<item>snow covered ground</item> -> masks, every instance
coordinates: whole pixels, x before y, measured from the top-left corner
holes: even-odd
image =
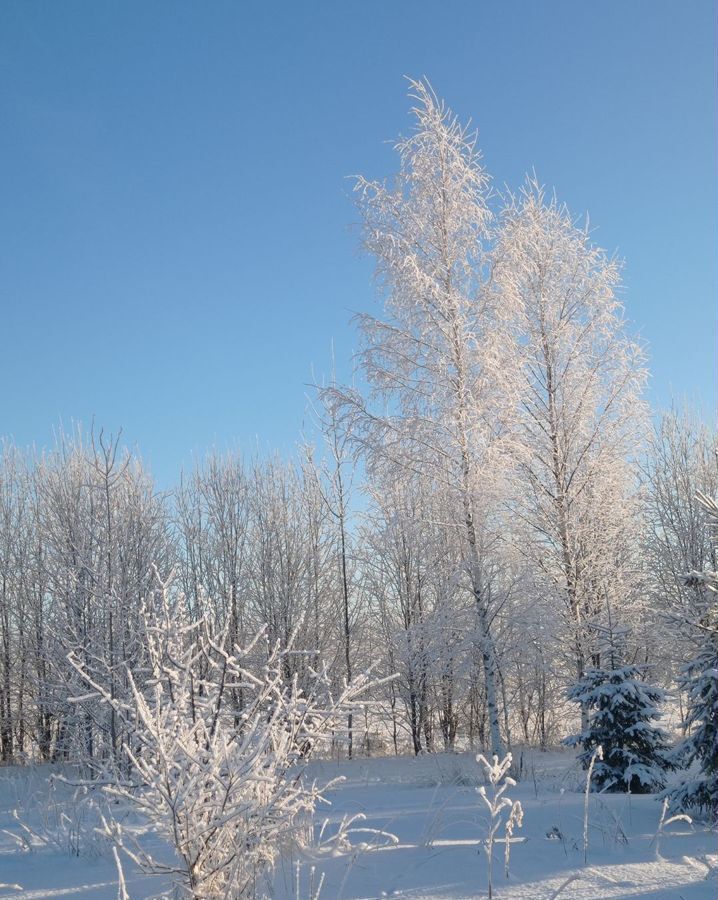
[[[271,894],[277,900],[309,899],[323,872],[322,900],[395,897],[429,900],[486,897],[486,860],[480,843],[486,832],[486,815],[476,791],[482,773],[471,755],[439,755],[420,758],[398,758],[312,763],[307,774],[321,783],[340,777],[344,779],[326,794],[331,804],[317,811],[317,850],[299,860],[285,859],[276,872]],[[640,897],[655,900],[712,900],[718,892],[718,839],[702,825],[671,824],[657,847],[655,838],[662,806],[652,796],[592,795],[590,799],[590,841],[587,866],[583,861],[583,777],[570,754],[530,752],[522,754],[523,779],[507,794],[524,805],[524,827],[516,833],[527,841],[513,845],[509,881],[503,873],[503,846],[499,846],[494,867],[494,897],[524,900]],[[58,787],[55,797],[46,791],[49,769],[0,769],[0,881],[21,886],[0,888],[1,898],[116,898],[118,880],[112,855],[102,846],[80,838],[80,857],[68,852],[74,845],[76,807],[68,799],[68,788]],[[10,810],[26,807],[25,820],[40,831],[64,813],[68,816],[59,846],[40,846],[24,851],[16,840],[20,830]],[[130,898],[154,898],[167,886],[136,871],[128,864],[125,868]],[[333,838],[344,820],[350,846],[338,844]]]

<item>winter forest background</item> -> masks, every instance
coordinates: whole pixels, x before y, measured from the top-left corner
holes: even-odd
[[[660,691],[646,691],[643,725],[659,705],[679,731],[716,726],[696,706],[695,679],[715,680],[716,634],[711,588],[697,573],[717,568],[700,495],[718,494],[715,434],[688,411],[675,409],[651,415],[641,396],[647,375],[644,353],[624,325],[618,266],[532,177],[516,195],[494,193],[473,138],[424,82],[411,82],[416,127],[397,147],[400,173],[390,183],[356,180],[365,248],[375,258],[385,317],[360,316],[359,387],[317,385],[314,412],[320,441],[303,446],[294,460],[210,454],[170,492],[158,493],[138,458],[101,430],[60,435],[56,449],[37,456],[4,444],[0,485],[1,638],[0,749],[3,761],[80,761],[91,768],[137,766],[136,729],[125,708],[156,678],[152,634],[167,618],[188,634],[201,622],[215,656],[247,646],[245,665],[260,672],[274,659],[278,689],[309,696],[321,670],[336,698],[366,670],[382,679],[366,693],[371,702],[333,727],[330,753],[343,756],[480,748],[502,755],[514,742],[548,749],[578,730],[590,757],[596,685],[622,691],[646,678],[671,690],[667,707]],[[644,736],[636,754],[606,770],[616,787],[651,790],[663,787],[667,747]],[[224,702],[238,724],[253,706],[252,686],[237,675]],[[707,809],[715,800],[715,771],[708,770],[695,801]]]
[[[96,785],[173,846],[172,863],[130,835],[131,826],[104,807],[94,830],[143,870],[172,876],[186,896],[252,896],[282,854],[303,845],[323,789],[299,776],[308,759],[341,760],[468,751],[485,754],[486,778],[498,791],[523,753],[573,746],[594,790],[665,797],[663,816],[683,813],[699,823],[714,820],[718,798],[718,622],[716,615],[718,443],[714,426],[683,403],[652,410],[645,396],[650,363],[625,314],[619,261],[596,245],[587,221],[577,218],[533,173],[515,190],[496,185],[484,165],[473,127],[458,119],[425,79],[408,82],[413,124],[396,143],[394,175],[352,180],[361,246],[374,265],[380,307],[354,316],[358,349],[353,378],[319,377],[309,390],[309,425],[294,454],[209,451],[169,489],[158,490],[138,451],[94,422],[60,431],[51,450],[27,450],[7,438],[0,449],[0,759],[6,767],[54,766],[67,784],[91,792]],[[493,821],[507,815],[506,863],[521,807],[487,803]]]

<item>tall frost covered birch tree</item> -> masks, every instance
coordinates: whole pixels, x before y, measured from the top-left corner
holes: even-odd
[[[529,181],[519,197],[510,199],[503,216],[494,269],[494,286],[509,308],[517,312],[516,339],[522,355],[519,371],[518,442],[520,447],[516,518],[527,526],[524,549],[561,599],[577,676],[581,677],[593,652],[589,626],[609,604],[622,612],[636,596],[638,572],[634,550],[636,533],[635,458],[646,421],[641,395],[646,376],[643,352],[626,334],[621,303],[616,294],[620,281],[618,265],[592,244],[587,230],[577,227],[564,206],[546,196],[534,179]]]
[[[364,342],[359,362],[370,391],[366,397],[355,391],[329,391],[352,419],[352,433],[366,451],[369,474],[374,462],[392,463],[399,471],[420,476],[448,488],[452,497],[451,528],[461,531],[465,575],[475,603],[493,752],[503,756],[497,697],[497,659],[491,628],[492,615],[484,585],[486,533],[495,527],[497,468],[508,432],[506,420],[513,403],[507,401],[503,373],[511,370],[505,355],[510,344],[505,338],[506,311],[488,286],[489,256],[492,217],[488,205],[489,183],[472,135],[424,83],[411,81],[415,126],[410,136],[396,143],[401,169],[391,185],[357,178],[356,190],[363,223],[364,247],[376,260],[377,275],[385,298],[385,319],[363,314],[357,318]]]

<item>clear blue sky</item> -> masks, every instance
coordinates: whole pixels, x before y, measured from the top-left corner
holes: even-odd
[[[59,419],[121,427],[165,486],[209,445],[270,445],[290,451],[302,425],[311,371],[327,372],[334,339],[338,374],[347,377],[356,340],[349,317],[374,303],[370,262],[357,256],[348,174],[384,177],[396,168],[389,141],[410,127],[404,75],[427,76],[456,112],[477,124],[487,166],[497,182],[517,186],[530,167],[579,215],[589,210],[597,242],[625,258],[626,311],[652,354],[651,402],[665,405],[673,392],[714,408],[718,224],[716,89],[716,3],[709,0],[611,0],[603,3],[514,0],[310,2],[129,2],[2,0],[0,15],[0,432],[24,443],[49,444]]]

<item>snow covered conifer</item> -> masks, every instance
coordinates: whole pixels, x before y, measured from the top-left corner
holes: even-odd
[[[718,593],[718,572],[710,571],[692,572],[684,579],[689,586],[702,588],[706,602],[700,620],[694,623],[696,632],[700,637],[700,648],[695,658],[683,667],[680,680],[681,686],[688,692],[688,707],[685,724],[691,732],[678,748],[676,757],[686,765],[697,764],[699,772],[693,777],[689,776],[667,794],[681,808],[698,808],[718,818],[718,605],[715,600]],[[707,512],[713,547],[718,543],[718,502],[699,493],[698,500]]]
[[[603,747],[603,758],[595,761],[594,782],[598,789],[612,791],[629,790],[633,793],[649,793],[665,787],[665,770],[671,767],[665,733],[655,723],[661,714],[658,708],[665,696],[663,690],[644,681],[646,666],[631,664],[621,666],[617,645],[621,634],[607,629],[610,643],[609,666],[589,668],[568,691],[568,698],[579,703],[586,714],[587,724],[581,734],[568,737],[564,742],[571,746],[582,745],[579,759],[586,769],[596,748]]]
[[[688,777],[669,793],[681,808],[696,808],[707,811],[718,818],[718,640],[715,634],[707,638],[704,646],[698,656],[683,668],[681,683],[688,693],[689,703],[685,724],[694,729],[678,748],[677,757],[686,764],[697,763],[700,771],[693,777]]]

